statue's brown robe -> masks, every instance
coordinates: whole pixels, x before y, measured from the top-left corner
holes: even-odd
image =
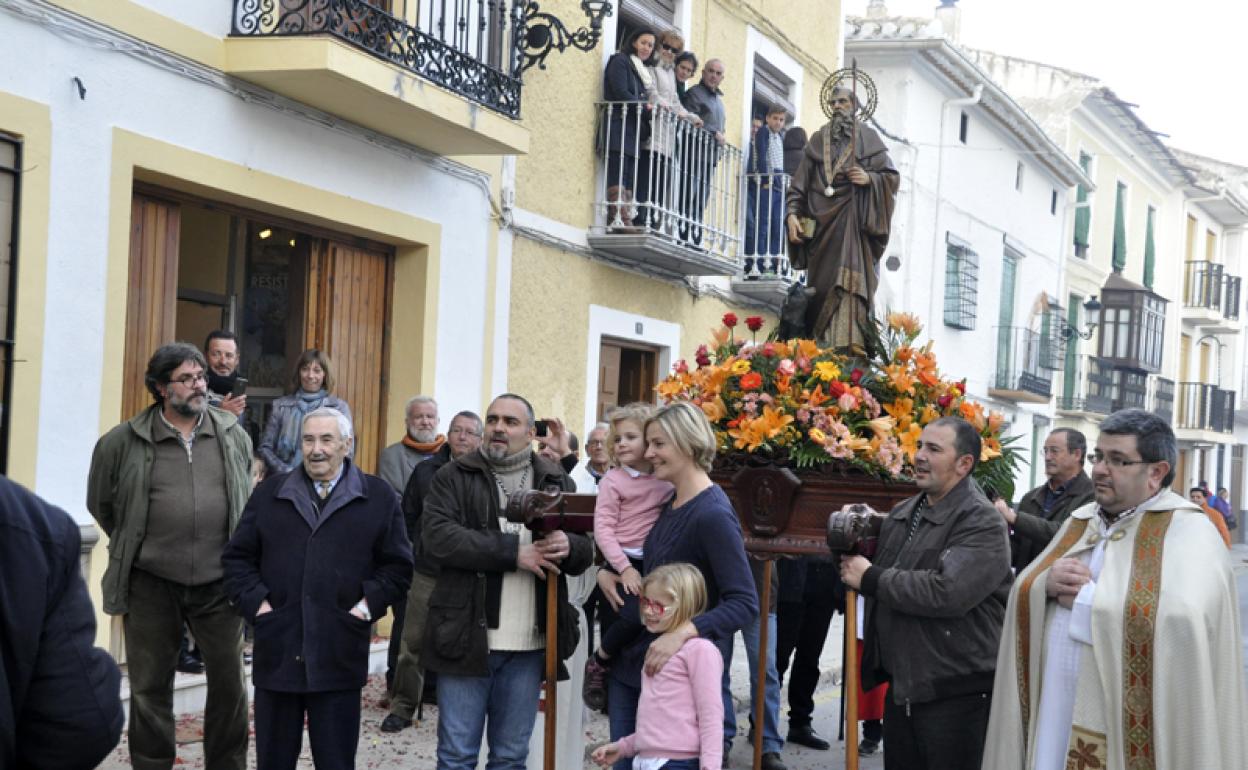
[[[865,347],[861,325],[869,322],[878,281],[878,264],[888,242],[899,177],[876,130],[861,124],[857,128],[856,163],[870,175],[869,185],[855,186],[844,174],[853,164],[852,160],[832,179],[833,197],[826,196],[824,130],[816,131],[805,148],[785,201],[787,213],[816,220],[815,237],[802,247],[794,249],[794,267],[808,270],[807,284],[816,291],[809,304],[806,321],[815,338],[837,349],[849,349],[860,353]],[[833,140],[832,165],[844,148],[846,139]]]

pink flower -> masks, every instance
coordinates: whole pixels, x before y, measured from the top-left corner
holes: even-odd
[[[841,395],[838,400],[838,406],[845,412],[851,412],[855,410],[859,407],[859,401],[852,393],[846,392]]]
[[[796,365],[803,373],[807,373],[810,371],[811,365],[810,359],[805,357],[800,357],[796,359]]]
[[[796,417],[797,421],[804,424],[809,422],[811,418],[811,413],[809,409],[805,408],[802,408],[796,411]]]
[[[689,369],[687,362],[683,359],[679,359],[673,366],[673,370],[677,373],[687,373]]]
[[[765,343],[762,349],[762,354],[766,357],[775,357],[775,352],[774,345],[769,342]]]
[[[781,360],[777,366],[776,373],[782,376],[791,376],[795,375],[797,370],[796,366],[792,360],[787,358]]]
[[[862,401],[867,411],[869,418],[874,419],[880,416],[882,410],[879,403],[869,391],[862,390]]]

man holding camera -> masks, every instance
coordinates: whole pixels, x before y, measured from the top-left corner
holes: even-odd
[[[537,426],[532,405],[519,395],[503,393],[492,402],[487,412],[481,448],[453,460],[436,475],[422,515],[424,557],[441,568],[429,602],[423,657],[427,668],[438,672],[438,770],[470,770],[477,766],[483,732],[488,730],[491,767],[524,767],[537,712],[537,694],[544,675],[546,579],[558,579],[558,641],[561,660],[569,656],[577,641],[576,614],[567,601],[565,574],[578,575],[591,565],[592,549],[588,537],[554,530],[537,540],[525,526],[508,522],[503,515],[508,496],[525,489],[575,490],[565,470],[532,451]],[[568,676],[561,663],[559,679]]]
[[[942,417],[924,427],[913,462],[919,494],[897,505],[882,523],[875,563],[857,555],[842,557],[841,576],[845,584],[866,596],[866,624],[862,668],[862,688],[891,683],[884,716],[884,767],[912,770],[978,770],[984,747],[999,637],[1012,575],[1008,537],[1003,521],[971,476],[981,454],[981,437],[971,424],[959,417]]]
[[[205,343],[204,353],[208,367],[208,380],[209,404],[225,410],[240,418],[246,408],[245,379],[239,379],[238,368],[240,359],[237,336],[228,330],[218,329],[209,333]]]

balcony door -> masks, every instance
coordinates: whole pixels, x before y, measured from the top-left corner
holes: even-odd
[[[620,341],[603,339],[600,347],[597,421],[605,421],[611,410],[617,406],[637,402],[653,403],[655,399],[655,388],[658,383],[658,349]]]

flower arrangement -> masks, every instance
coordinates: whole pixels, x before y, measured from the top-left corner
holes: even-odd
[[[978,430],[984,443],[975,477],[1004,495],[1012,495],[1014,471],[1020,458],[1002,435],[1003,416],[966,397],[965,380],[955,381],[941,375],[931,344],[917,346],[922,324],[912,314],[888,313],[885,323],[877,327],[873,355],[867,359],[848,358],[807,339],[756,341],[765,321],[757,315],[744,319],[752,338],[738,340],[734,331],[741,320],[733,313],[726,313],[722,328],[713,331],[713,344],[698,347],[692,365],[681,359],[657,389],[664,401],[689,400],[701,408],[715,428],[721,454],[745,453],[803,469],[834,464],[853,466],[886,479],[908,479],[923,426],[942,416],[960,415]]]

